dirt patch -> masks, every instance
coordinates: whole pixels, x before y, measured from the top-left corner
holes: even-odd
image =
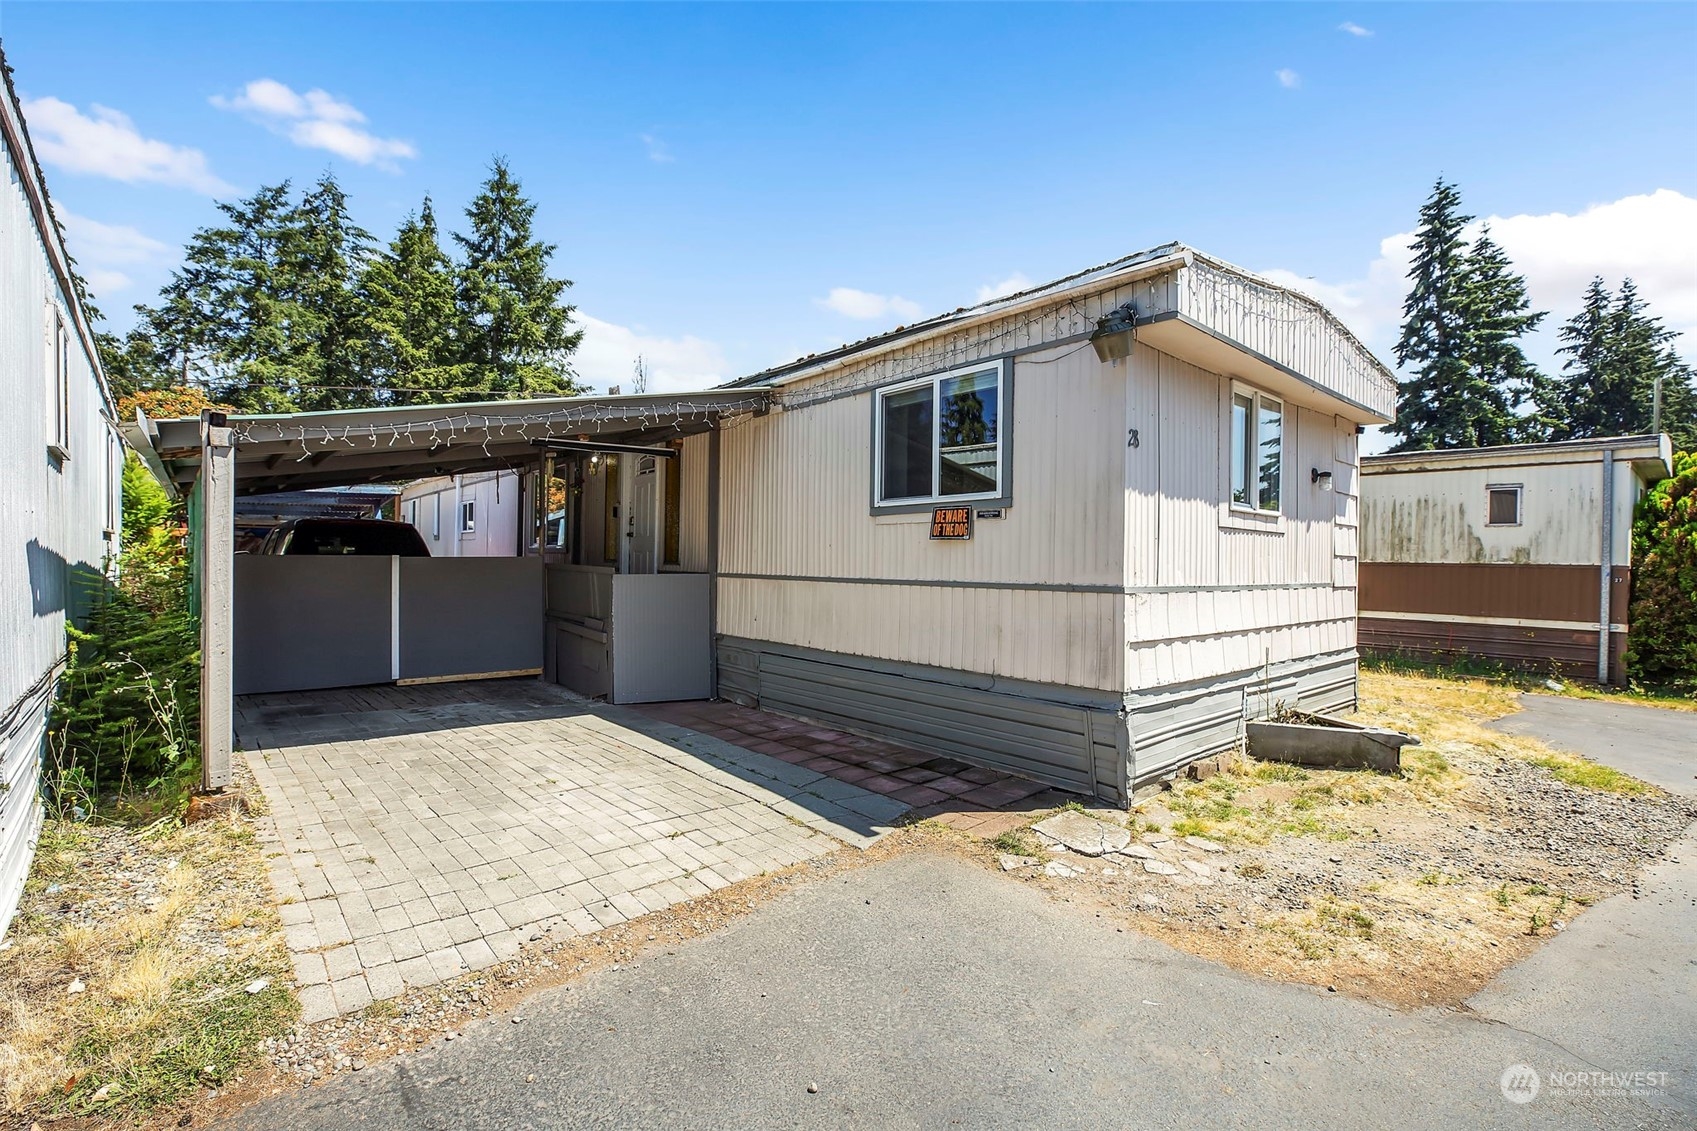
[[[1067,901],[1110,908],[1138,929],[1193,953],[1260,975],[1322,986],[1403,1006],[1456,1005],[1604,896],[1634,891],[1638,871],[1697,820],[1697,805],[1547,746],[1487,729],[1483,723],[1517,709],[1514,692],[1489,683],[1364,674],[1362,720],[1420,734],[1426,745],[1405,750],[1403,776],[1318,770],[1244,761],[1235,769],[1146,798],[1131,815],[1096,812],[1096,816],[1127,823],[1138,836],[1129,852],[1093,858],[1048,850],[1063,869],[1024,868],[1013,873]],[[993,863],[1007,841],[980,857]]]

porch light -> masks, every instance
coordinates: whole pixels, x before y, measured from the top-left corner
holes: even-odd
[[[1323,471],[1317,468],[1311,468],[1311,483],[1317,484],[1320,490],[1330,492],[1333,488],[1333,472],[1329,470]]]
[[[1100,361],[1105,363],[1117,361],[1130,356],[1133,346],[1137,314],[1134,304],[1128,301],[1099,319],[1090,340]]]

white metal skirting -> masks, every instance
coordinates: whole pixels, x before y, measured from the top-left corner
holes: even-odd
[[[48,679],[39,684],[12,712],[0,746],[0,938],[5,934],[18,905],[38,841],[44,813],[38,789],[53,681]]]

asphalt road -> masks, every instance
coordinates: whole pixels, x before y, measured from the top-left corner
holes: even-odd
[[[1536,737],[1555,747],[1585,755],[1676,793],[1697,794],[1697,713],[1669,709],[1559,696],[1527,694],[1521,696],[1522,711],[1491,724],[1506,733]]]
[[[1175,951],[1008,878],[941,855],[914,854],[801,888],[717,934],[530,999],[518,1025],[500,1017],[469,1027],[458,1040],[250,1108],[227,1126],[260,1129],[950,1127],[1465,1128],[1689,1128],[1697,1124],[1697,1078],[1681,1070],[1660,1097],[1601,1095],[1548,1086],[1527,1104],[1508,1103],[1499,1084],[1505,1069],[1666,1071],[1695,1062],[1697,967],[1690,962],[1691,907],[1647,973],[1642,960],[1590,959],[1622,929],[1610,904],[1601,905],[1534,958],[1584,992],[1546,993],[1549,974],[1525,969],[1480,996],[1477,1012],[1398,1012],[1348,997],[1249,977]],[[1691,894],[1691,871],[1648,879],[1646,891],[1674,902]],[[1617,1014],[1635,1033],[1627,1043],[1591,1015]]]

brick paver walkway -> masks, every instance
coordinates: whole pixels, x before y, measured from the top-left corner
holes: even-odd
[[[881,740],[857,735],[724,701],[692,701],[646,705],[637,709],[653,717],[692,729],[886,796],[913,807],[913,817],[936,820],[979,836],[992,836],[1027,822],[1032,814],[1080,798],[1030,780]]]
[[[863,846],[882,833],[909,805],[805,767],[624,708],[591,703],[536,680],[510,680],[405,688],[383,687],[245,697],[237,703],[237,738],[272,809],[263,825],[306,1021],[318,1020],[507,959],[544,928],[591,932],[852,843]]]

